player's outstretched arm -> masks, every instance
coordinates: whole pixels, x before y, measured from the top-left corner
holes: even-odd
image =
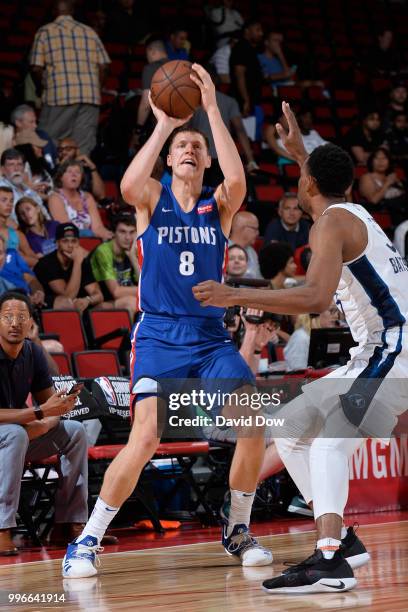
[[[152,196],[157,200],[160,193],[160,183],[150,177],[157,159],[166,141],[173,130],[187,122],[191,118],[179,119],[167,116],[165,113],[154,105],[149,94],[149,101],[153,112],[157,120],[156,126],[152,134],[145,144],[138,152],[127,169],[122,179],[120,187],[122,196],[126,202],[132,205],[139,206],[148,205]]]
[[[299,126],[288,102],[282,102],[282,109],[288,124],[288,131],[287,133],[280,123],[276,124],[276,129],[285,148],[293,159],[301,166],[308,156],[307,152],[304,146]]]
[[[321,313],[328,308],[332,300],[340,279],[343,262],[342,254],[344,239],[344,228],[337,225],[327,215],[321,218],[310,239],[310,244],[312,251],[312,257],[308,268],[304,285],[295,288],[278,290],[237,289],[211,281],[205,281],[193,287],[193,294],[202,306],[226,306],[240,305],[259,309],[279,314]]]
[[[246,183],[244,170],[240,156],[233,140],[222,118],[217,105],[215,87],[210,75],[200,64],[193,64],[192,68],[196,74],[192,73],[191,78],[199,87],[201,91],[202,105],[208,116],[209,121],[218,157],[218,161],[224,177],[224,182],[218,188],[215,193],[215,197],[220,207],[223,206],[229,209],[232,214],[239,210],[246,193]]]

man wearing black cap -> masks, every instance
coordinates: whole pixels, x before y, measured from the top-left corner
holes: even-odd
[[[44,288],[47,307],[58,309],[70,309],[74,308],[82,312],[91,306],[95,306],[103,302],[103,295],[93,275],[91,267],[87,258],[88,252],[79,245],[79,230],[73,223],[69,222],[58,225],[56,235],[57,250],[41,258],[34,268],[34,272]]]

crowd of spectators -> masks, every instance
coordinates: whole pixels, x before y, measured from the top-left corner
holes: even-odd
[[[138,273],[134,244],[136,232],[134,215],[116,193],[114,203],[107,197],[107,186],[113,177],[118,184],[128,161],[150,134],[155,122],[147,99],[153,74],[161,64],[173,59],[198,60],[206,65],[217,87],[217,99],[224,121],[240,148],[250,185],[283,185],[284,195],[262,205],[268,210],[259,218],[249,199],[234,219],[229,240],[230,261],[228,271],[231,278],[267,279],[272,289],[300,281],[305,271],[301,257],[306,256],[310,223],[298,206],[295,182],[287,183],[292,160],[280,141],[274,124],[285,121],[280,112],[280,89],[301,91],[294,105],[306,149],[310,152],[327,141],[311,91],[320,91],[317,97],[330,111],[336,104],[333,81],[311,68],[311,63],[292,50],[285,31],[259,15],[249,14],[234,0],[208,3],[203,9],[204,22],[200,34],[180,17],[168,24],[160,20],[160,7],[155,3],[143,10],[131,0],[101,2],[95,11],[71,0],[56,0],[51,18],[39,26],[27,52],[29,71],[42,107],[20,97],[6,122],[0,125],[0,247],[2,254],[0,274],[3,289],[17,287],[26,292],[38,307],[76,308],[81,312],[89,308],[124,307],[135,316]],[[389,90],[369,100],[361,98],[350,126],[335,137],[351,154],[356,164],[356,181],[350,188],[349,196],[373,212],[388,213],[390,236],[397,226],[398,245],[405,245],[400,228],[407,227],[407,194],[405,182],[408,163],[408,138],[406,61],[390,28],[383,28],[358,63],[370,78],[390,78]],[[145,63],[139,63],[140,90],[129,93],[121,102],[123,113],[133,112],[125,138],[127,149],[124,155],[117,156],[100,144],[105,123],[116,125],[114,107],[101,124],[99,118],[104,85],[112,63],[108,51],[115,44],[144,47]],[[212,164],[205,177],[207,185],[217,185],[222,178],[208,120],[201,107],[194,114],[189,125],[203,131],[208,138]],[[155,176],[164,182],[172,180],[165,168],[164,157],[156,163]],[[93,236],[95,240],[93,253],[83,248],[80,241]],[[366,58],[376,56],[375,74]],[[113,210],[120,214],[118,220],[111,214]]]

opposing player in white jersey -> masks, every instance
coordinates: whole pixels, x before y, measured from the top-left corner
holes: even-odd
[[[235,289],[209,281],[197,285],[192,291],[202,305],[224,306],[241,305],[284,314],[316,313],[326,310],[334,296],[343,311],[357,345],[351,352],[351,358],[347,365],[334,371],[330,375],[303,387],[303,393],[281,409],[278,415],[285,416],[285,437],[276,437],[277,448],[288,470],[307,502],[313,506],[317,532],[317,545],[314,554],[303,562],[288,569],[280,576],[263,582],[264,589],[271,593],[337,592],[352,589],[356,583],[352,567],[358,567],[369,560],[369,555],[351,527],[347,531],[343,523],[343,513],[347,501],[349,480],[348,459],[367,437],[389,438],[400,414],[405,412],[408,402],[405,386],[408,367],[408,267],[382,230],[362,206],[346,202],[345,193],[353,178],[353,164],[347,153],[335,145],[329,144],[316,148],[309,157],[303,146],[297,122],[288,104],[283,102],[283,110],[288,122],[288,134],[279,124],[277,128],[285,146],[301,167],[298,196],[300,207],[313,218],[314,224],[310,236],[312,255],[304,286],[283,290]]]

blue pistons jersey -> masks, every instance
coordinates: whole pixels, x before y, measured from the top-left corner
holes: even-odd
[[[147,313],[162,315],[219,318],[223,316],[225,309],[211,306],[203,308],[193,295],[191,287],[206,280],[222,281],[225,264],[228,242],[222,231],[218,208],[213,189],[205,187],[191,212],[184,212],[178,203],[169,185],[164,185],[158,202],[147,228],[137,239],[139,264],[141,269],[139,281],[139,309]]]

